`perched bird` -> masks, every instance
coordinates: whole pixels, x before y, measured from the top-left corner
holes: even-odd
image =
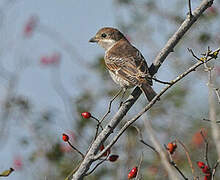
[[[147,64],[143,56],[138,49],[131,45],[124,35],[118,30],[114,28],[108,27],[104,27],[98,31],[94,37],[89,40],[89,42],[94,42],[98,44],[105,49],[105,54],[104,58],[106,66],[113,80],[123,88],[125,89],[134,87],[139,86],[144,93],[148,100],[151,101],[156,95],[155,91],[152,88],[152,79],[150,78],[149,71]]]

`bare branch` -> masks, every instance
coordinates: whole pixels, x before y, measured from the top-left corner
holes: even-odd
[[[86,174],[86,176],[87,176],[94,172],[95,169],[100,165],[105,162],[108,158],[108,156],[105,156],[107,157],[103,159],[97,164],[96,165],[91,171]]]
[[[178,172],[184,179],[184,180],[188,180],[188,177],[187,179],[181,170],[180,170],[174,161],[170,152],[168,151],[167,151],[170,159],[170,163]]]
[[[184,35],[197,20],[201,15],[204,11],[212,5],[214,0],[203,0],[201,4],[192,12],[193,16],[190,20],[190,17],[187,17],[179,28],[169,40],[160,52],[155,59],[153,64],[150,67],[150,73],[152,76],[157,72],[159,68],[166,58],[170,53],[171,51],[172,53],[174,48],[180,40]]]
[[[142,151],[138,165],[138,170],[135,180],[139,180],[139,177],[138,179],[140,172],[141,166],[143,159],[143,153]]]
[[[93,143],[96,138],[97,138],[99,130],[99,126],[103,131],[103,128],[100,121],[95,117],[93,116],[90,117],[95,120],[96,122],[97,120],[96,131],[95,136],[92,142]],[[90,146],[91,146],[91,145],[90,144]]]
[[[158,78],[150,77],[151,79],[155,80],[155,81],[160,83],[163,84],[172,84],[169,82],[167,82],[156,79]]]
[[[217,150],[218,155],[218,159],[220,159],[220,135],[219,128],[216,122],[216,107],[214,95],[213,88],[214,79],[216,78],[212,77],[212,70],[211,70],[209,71],[208,72],[208,88],[209,96],[208,94],[209,102],[209,119],[210,119],[212,123],[211,122],[212,135],[214,142],[215,145]]]
[[[194,178],[194,169],[190,156],[187,148],[186,147],[180,140],[176,139],[176,140],[183,148],[187,157],[188,162],[190,166],[193,176]]]
[[[220,89],[216,88],[214,89],[218,100],[219,105],[220,103],[220,95],[219,90]]]
[[[212,122],[211,121],[210,119],[203,118],[203,122],[204,121]],[[220,121],[216,121],[215,123],[220,123]]]
[[[110,100],[107,112],[105,114],[101,120],[100,123],[100,125],[111,111],[111,107],[113,102],[119,95],[123,90],[123,88],[121,88],[119,92]]]
[[[215,177],[216,170],[219,165],[220,162],[219,161],[218,159],[212,171],[212,179],[210,180],[214,180],[214,175]]]
[[[189,13],[190,20],[193,16],[192,13],[191,3],[191,0],[188,0]]]
[[[81,158],[84,158],[84,154],[70,143],[71,142],[67,141],[68,143],[71,147],[73,149],[83,157]]]
[[[188,50],[192,55],[192,56],[198,60],[199,61],[203,61],[198,57],[196,56],[192,49],[188,48]]]
[[[161,162],[166,170],[168,174],[169,178],[169,179],[174,180],[175,180],[179,179],[176,173],[172,168],[171,165],[168,160],[166,154],[163,149],[155,135],[155,134],[152,128],[151,124],[149,120],[145,120],[145,127],[147,130],[150,140],[156,149],[156,150],[161,158]]]
[[[206,163],[208,166],[209,168],[210,166],[208,158],[208,149],[209,145],[207,139],[205,137],[204,132],[203,134],[202,130],[200,130],[200,133],[202,137],[204,142],[205,142],[205,153],[204,158],[206,162]]]
[[[148,147],[155,152],[158,153],[154,147],[146,143],[143,139],[143,138],[142,134],[140,130],[137,126],[132,126],[138,131],[139,137],[139,141],[144,144],[144,145]]]

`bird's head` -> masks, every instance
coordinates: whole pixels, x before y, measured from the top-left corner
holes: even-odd
[[[97,43],[106,50],[107,50],[112,47],[115,43],[122,39],[126,39],[124,35],[118,30],[114,28],[106,27],[101,29],[100,29],[93,38],[90,39],[89,42],[93,42]]]

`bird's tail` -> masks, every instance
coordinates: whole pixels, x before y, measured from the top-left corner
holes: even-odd
[[[141,89],[144,93],[148,100],[149,101],[151,101],[157,94],[156,93],[150,85],[146,83],[143,83],[140,87]]]

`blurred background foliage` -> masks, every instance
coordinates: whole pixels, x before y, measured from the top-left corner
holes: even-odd
[[[41,23],[41,19],[36,15],[29,18],[23,26],[23,35],[26,41],[32,41],[42,35],[45,41],[51,40],[55,42],[54,48],[63,53],[61,57],[57,52],[50,54],[33,54],[39,59],[37,65],[29,62],[29,54],[22,55],[17,62],[13,62],[16,68],[12,71],[7,71],[8,67],[12,61],[8,62],[3,61],[5,49],[11,42],[3,41],[0,53],[1,60],[0,65],[0,73],[4,86],[1,91],[0,138],[2,149],[7,149],[10,156],[8,164],[16,170],[8,179],[64,179],[77,165],[81,157],[69,147],[62,139],[62,132],[69,134],[71,143],[85,153],[95,133],[96,123],[93,119],[83,119],[80,114],[85,111],[89,111],[94,116],[100,119],[107,110],[109,101],[120,88],[112,82],[105,68],[103,58],[103,51],[94,57],[90,57],[91,61],[85,61],[69,41],[62,39],[62,31],[60,34],[46,24]],[[165,144],[178,138],[187,146],[198,176],[202,179],[203,175],[196,166],[196,161],[204,160],[205,145],[199,132],[202,128],[210,144],[209,155],[212,166],[217,159],[215,147],[212,141],[209,122],[202,121],[203,118],[208,118],[208,101],[207,74],[202,67],[171,88],[147,114],[147,118],[151,119],[155,130],[160,140],[161,144]],[[187,12],[187,1],[173,0],[169,1],[159,0],[113,0],[115,22],[115,26],[119,28],[135,46],[141,50],[149,65],[160,50],[185,19]],[[220,0],[215,0],[214,5],[206,11],[198,21],[187,33],[162,66],[156,76],[159,80],[170,81],[196,62],[186,48],[191,48],[199,55],[207,50],[207,45],[214,49],[220,46],[220,23],[219,19],[220,7]],[[167,175],[156,154],[139,142],[137,131],[131,126],[110,151],[114,154],[120,155],[118,161],[113,163],[107,162],[101,165],[94,173],[86,178],[92,180],[115,179],[119,180],[126,179],[129,171],[133,166],[137,165],[142,151],[145,156],[140,170],[143,178],[148,180],[167,179]],[[42,71],[49,70],[48,76],[55,91],[60,98],[61,109],[43,104],[44,97],[39,97],[39,102],[33,101],[28,94],[20,94],[15,90],[21,85],[18,80],[22,72],[27,69],[31,70],[35,66],[40,66]],[[190,180],[191,172],[184,150],[179,146],[173,158],[178,166]],[[115,134],[124,123],[147,104],[143,94],[114,133]],[[5,21],[11,22],[13,18],[4,19],[4,8],[16,2],[7,0],[0,10],[0,28],[4,29]],[[63,65],[67,54],[78,62],[74,64],[75,70],[71,71]],[[217,61],[211,65],[215,67],[216,77],[215,87],[219,87],[220,79],[220,66]],[[143,125],[143,118],[134,124],[142,130],[144,141],[149,142],[148,137]],[[119,97],[113,104],[111,113],[104,122],[105,125],[118,109],[119,103]],[[72,78],[72,82],[68,83],[77,85],[72,89],[64,85],[68,82],[61,77],[64,72]],[[154,87],[157,92],[165,85],[154,82]],[[0,168],[7,169],[4,163],[4,154],[2,151]],[[192,8],[197,7],[201,0],[192,1]],[[62,122],[67,126],[64,128],[58,128]],[[219,170],[216,175],[216,179],[220,178]],[[220,112],[218,107],[218,119]],[[36,83],[32,81],[32,86]]]

